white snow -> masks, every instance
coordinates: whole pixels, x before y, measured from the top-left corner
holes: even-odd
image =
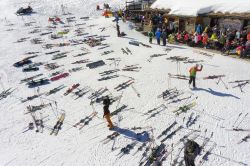
[[[115,25],[112,18],[99,17],[102,11],[95,12],[96,3],[105,1],[55,0],[48,1],[42,0],[32,1],[31,5],[37,13],[29,16],[18,17],[13,14],[19,7],[27,5],[27,1],[14,0],[10,1],[6,0],[0,2],[1,6],[0,43],[0,67],[1,85],[6,89],[11,87],[16,89],[12,95],[0,101],[0,165],[7,166],[26,166],[43,165],[52,166],[64,165],[68,166],[103,165],[107,166],[114,165],[139,165],[143,150],[133,155],[142,142],[138,141],[136,147],[128,154],[118,160],[120,149],[133,142],[134,132],[146,131],[150,136],[156,138],[155,143],[159,145],[161,139],[156,139],[159,134],[176,120],[179,124],[168,133],[180,125],[185,126],[189,116],[192,112],[200,118],[188,129],[183,129],[176,133],[172,138],[165,141],[168,146],[167,150],[171,151],[171,144],[175,143],[192,129],[200,130],[200,136],[195,141],[202,145],[204,140],[203,136],[209,137],[213,131],[212,141],[207,144],[202,154],[212,146],[213,142],[218,143],[203,166],[220,165],[227,166],[250,165],[250,145],[246,142],[236,144],[250,132],[244,132],[227,131],[231,129],[239,114],[245,115],[249,112],[250,104],[250,85],[245,85],[243,94],[238,88],[234,88],[227,82],[242,79],[250,79],[250,66],[249,62],[214,54],[212,58],[199,54],[195,49],[183,46],[168,45],[172,50],[165,56],[153,58],[152,62],[148,62],[150,55],[166,53],[164,47],[153,44],[151,48],[133,46],[128,44],[130,37],[147,44],[149,39],[134,30],[130,30],[127,23],[120,22],[121,30],[128,34],[126,38],[118,38],[116,34]],[[118,137],[115,141],[110,141],[107,145],[100,142],[113,132],[108,130],[106,122],[102,117],[103,111],[102,104],[94,104],[94,108],[99,113],[89,124],[81,130],[74,127],[72,125],[92,113],[94,109],[90,105],[89,93],[75,101],[73,94],[64,97],[65,88],[54,95],[42,97],[26,103],[21,103],[20,99],[36,94],[37,89],[28,88],[26,84],[20,84],[20,80],[43,72],[46,77],[54,71],[48,71],[42,66],[39,71],[24,74],[21,68],[16,68],[11,65],[26,57],[25,53],[31,51],[39,51],[38,57],[31,60],[35,62],[52,62],[52,55],[44,55],[47,52],[56,50],[70,52],[66,58],[54,61],[63,66],[56,71],[63,69],[67,71],[74,67],[84,66],[84,70],[73,73],[68,77],[40,87],[40,93],[45,93],[58,86],[64,84],[67,88],[76,83],[81,83],[80,88],[88,86],[95,90],[107,87],[114,97],[123,94],[120,103],[116,102],[109,107],[111,112],[124,104],[129,108],[112,117],[113,122],[120,128],[129,130]],[[50,44],[64,42],[74,39],[83,39],[83,37],[76,37],[74,31],[78,28],[75,24],[87,23],[79,26],[91,35],[110,35],[105,42],[111,46],[102,50],[82,44],[77,46],[60,47],[46,50],[40,44],[34,45],[29,42],[34,38],[42,38],[44,42]],[[203,60],[204,70],[197,75],[197,82],[198,90],[190,90],[186,80],[168,79],[168,73],[177,74],[177,63],[165,59],[172,56],[185,56],[197,60]],[[49,107],[37,112],[37,116],[49,116],[45,120],[44,133],[37,133],[33,130],[22,133],[32,120],[30,114],[25,114],[27,105],[38,105],[42,103],[52,103],[53,109]],[[57,15],[70,27],[65,28],[60,24],[52,31],[55,33],[68,28],[70,32],[61,39],[52,40],[45,36],[38,35],[48,31],[48,17]],[[101,77],[98,73],[113,69],[121,69],[127,65],[139,64],[141,68],[138,72],[120,71],[117,73],[124,76],[104,81],[96,81]],[[191,99],[169,104],[161,98],[156,97],[166,90],[174,87],[184,92],[184,96],[179,97],[179,99],[192,95]],[[73,65],[72,62],[83,59],[88,59],[92,61],[104,60],[107,65],[94,69],[88,69],[85,64]],[[121,91],[116,91],[114,87],[128,80],[127,76],[135,78],[134,88],[142,95],[138,97],[131,86]],[[197,106],[193,109],[176,116],[172,111],[196,98]],[[66,113],[65,121],[58,135],[50,135],[51,129],[62,112]],[[146,120],[150,115],[142,115],[148,111],[153,109],[165,103],[167,108],[150,119]],[[217,86],[216,80],[203,80],[202,78],[211,75],[220,75],[225,73],[226,77],[222,79],[229,88],[225,88],[221,81]],[[236,125],[240,124],[238,128],[249,129],[250,115],[245,118],[240,117]],[[174,146],[174,152],[162,163],[166,166],[170,165],[171,159],[175,159],[179,150],[183,145]],[[194,65],[180,62],[180,73],[188,76],[188,69]],[[91,53],[82,57],[74,57],[72,56],[82,52],[81,47],[89,49]],[[61,4],[65,5],[68,12],[74,14],[62,16],[60,9]],[[117,8],[125,2],[111,0],[106,2]],[[117,67],[106,58],[119,58],[122,60]],[[126,47],[132,50],[133,55],[127,55],[122,53],[121,49]],[[19,38],[30,37],[26,42],[15,43]],[[37,25],[42,32],[29,34]],[[115,52],[107,55],[101,56],[102,51],[114,50]],[[96,16],[85,21],[79,18],[87,15]],[[76,21],[67,23],[66,17],[76,17]],[[129,129],[135,127],[152,127],[134,131]],[[178,162],[184,158],[182,150]],[[201,156],[197,156],[196,163],[199,163]],[[30,22],[36,22],[29,26],[24,25]],[[101,27],[106,27],[105,31],[101,32]],[[113,145],[115,149],[111,151]]]
[[[169,10],[170,8],[170,12],[169,14],[177,15],[190,16],[196,16],[200,14],[204,14],[212,12],[217,13],[217,12],[228,13],[250,13],[250,1],[248,0],[236,0],[238,1],[232,0],[215,0],[217,1],[205,0],[200,1],[194,0],[155,0],[157,1],[152,4],[151,8],[156,9],[165,9]]]

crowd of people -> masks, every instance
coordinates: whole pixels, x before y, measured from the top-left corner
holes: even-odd
[[[203,28],[201,24],[197,24],[193,33],[189,33],[186,31],[180,31],[181,28],[179,27],[178,22],[170,21],[165,18],[160,14],[158,15],[154,15],[150,20],[151,30],[152,31],[148,32],[149,42],[152,43],[152,39],[155,37],[159,46],[162,40],[163,47],[167,42],[172,44],[177,43],[181,43],[186,44],[192,47],[202,47],[208,49],[214,49],[220,51],[224,54],[238,54],[242,59],[250,55],[250,31],[246,30],[238,30],[230,28],[221,27],[218,25],[212,26],[214,27],[207,26]],[[145,22],[144,16],[141,16],[136,18],[144,25],[144,20]]]

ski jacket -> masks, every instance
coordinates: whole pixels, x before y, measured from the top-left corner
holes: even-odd
[[[250,33],[248,33],[247,38],[248,41],[250,41]]]
[[[214,33],[213,33],[210,39],[213,40],[217,40],[218,38],[216,34]]]
[[[153,38],[153,32],[149,32],[148,34],[149,38]]]
[[[109,105],[104,105],[103,110],[104,110],[104,114],[103,117],[106,115],[110,114],[109,107]]]
[[[161,36],[161,32],[159,31],[158,30],[155,34],[157,39],[160,39]]]
[[[166,32],[163,32],[162,35],[161,35],[163,40],[166,40],[167,36]]]
[[[197,70],[198,71],[202,71],[203,66],[201,66],[200,70],[198,67],[194,67],[190,68],[189,72],[190,74],[190,76],[195,77],[196,77]]]

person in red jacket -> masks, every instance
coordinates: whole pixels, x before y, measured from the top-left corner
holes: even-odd
[[[196,81],[196,75],[197,71],[202,71],[203,67],[203,65],[201,65],[200,69],[198,64],[197,64],[191,68],[190,69],[189,71],[190,75],[189,86],[193,81],[193,88],[196,88],[195,79]]]

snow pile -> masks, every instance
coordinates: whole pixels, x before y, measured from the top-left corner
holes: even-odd
[[[227,13],[225,12],[232,13],[250,13],[250,1],[246,0],[236,0],[238,1],[232,0],[215,0],[217,1],[205,0],[200,1],[194,0],[158,0],[153,4],[152,4],[151,8],[156,9],[169,9],[171,10],[169,14],[177,15],[192,16],[196,16],[200,14],[204,14],[212,12],[218,12]]]

